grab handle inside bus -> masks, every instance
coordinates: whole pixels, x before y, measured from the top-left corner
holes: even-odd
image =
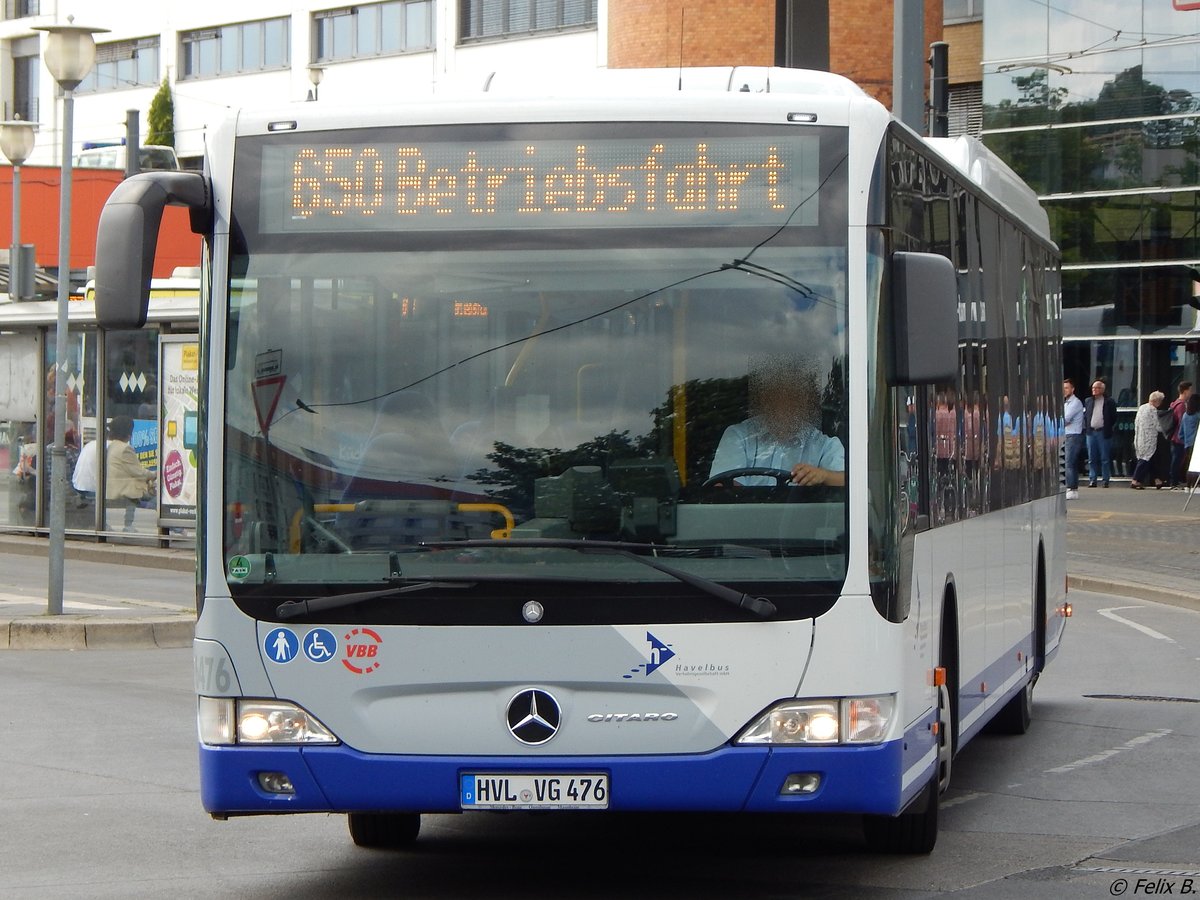
[[[212,207],[210,186],[205,176],[195,172],[155,171],[133,176],[119,184],[105,204],[98,223],[95,284],[96,314],[98,324],[109,329],[142,328],[146,320],[155,253],[163,210],[169,204],[189,207],[192,232],[203,234],[211,229]]]
[[[899,251],[892,255],[892,299],[893,364],[890,381],[892,385],[911,385],[941,383],[955,380],[958,369],[958,304],[956,272],[950,260],[938,254]]]

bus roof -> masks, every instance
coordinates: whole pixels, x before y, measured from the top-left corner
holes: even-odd
[[[598,69],[546,80],[544,73],[496,72],[487,75],[477,89],[490,94],[557,97],[570,96],[615,96],[632,97],[682,92],[750,93],[865,98],[869,96],[856,84],[843,76],[821,71],[777,67],[725,66],[721,67],[635,69]]]
[[[726,66],[718,67],[637,69],[599,69],[546,78],[544,72],[505,71],[441,83],[430,94],[405,97],[401,119],[397,109],[376,104],[354,108],[340,105],[336,109],[304,102],[265,110],[241,110],[235,129],[239,135],[260,135],[278,131],[319,131],[391,125],[400,120],[415,125],[524,121],[539,122],[626,121],[635,122],[694,121],[819,123],[837,126],[869,121],[881,134],[891,116],[887,109],[848,78],[827,72],[779,67]],[[1052,242],[1047,214],[1035,194],[1014,171],[976,139],[964,136],[952,139],[923,138],[926,146],[1040,237]]]
[[[375,104],[326,106],[314,103],[296,103],[264,109],[243,109],[237,113],[237,133],[243,136],[282,131],[332,130],[393,124],[400,120],[416,125],[519,121],[554,122],[605,121],[677,121],[780,122],[848,125],[852,107],[873,109],[883,121],[887,111],[848,78],[824,72],[770,67],[716,67],[673,69],[601,69],[548,80],[543,73],[496,72],[468,80],[457,79],[438,84],[431,93],[407,95],[394,105]]]
[[[953,138],[924,138],[925,143],[942,156],[979,188],[1013,213],[1029,228],[1048,241],[1052,241],[1048,217],[1035,192],[1002,160],[977,139],[966,135]]]

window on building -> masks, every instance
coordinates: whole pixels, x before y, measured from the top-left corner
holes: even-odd
[[[459,0],[459,39],[465,41],[519,35],[589,26],[594,27],[597,20],[597,0]]]
[[[39,0],[6,0],[4,7],[5,19],[14,19],[40,15],[40,8]]]
[[[983,16],[983,6],[984,0],[943,0],[943,21],[948,23],[965,21],[980,20]]]
[[[160,40],[158,36],[97,44],[96,59],[93,68],[77,88],[78,93],[105,91],[131,87],[155,86],[159,80],[159,62]]]
[[[433,0],[389,0],[389,2],[366,4],[322,11],[314,13],[313,32],[314,60],[321,63],[431,49],[433,45]]]
[[[185,32],[181,33],[180,78],[200,78],[285,68],[290,65],[290,18],[282,17]]]
[[[39,74],[41,70],[41,56],[40,39],[36,35],[12,40],[9,47],[12,59],[12,94],[6,117],[14,117],[36,122],[39,118]]]
[[[981,134],[983,115],[982,92],[982,83],[977,82],[965,84],[952,85],[949,90],[948,129],[948,137],[955,137],[965,134],[977,137]]]

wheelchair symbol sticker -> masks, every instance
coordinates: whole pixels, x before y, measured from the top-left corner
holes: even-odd
[[[338,645],[337,640],[332,632],[323,628],[316,628],[309,631],[305,637],[303,647],[306,658],[315,663],[324,663],[333,659],[337,654]]]

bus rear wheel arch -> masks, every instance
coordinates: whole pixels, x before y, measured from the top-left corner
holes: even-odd
[[[1027,733],[1032,723],[1034,686],[1045,663],[1046,623],[1046,573],[1044,547],[1039,544],[1034,592],[1033,617],[1033,658],[1035,665],[1033,673],[1019,691],[1005,704],[988,724],[987,731],[994,734],[1021,735]]]

